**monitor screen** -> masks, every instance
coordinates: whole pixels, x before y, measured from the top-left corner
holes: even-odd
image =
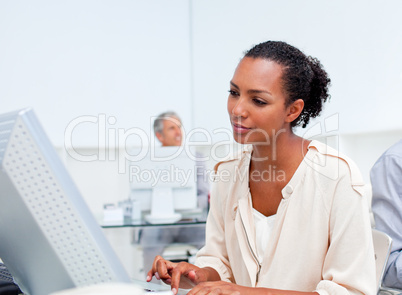
[[[66,170],[31,109],[25,109],[18,111],[0,115],[0,256],[8,268],[23,292],[27,294],[45,294],[64,289],[106,282],[130,282],[129,277],[102,232],[102,231]]]
[[[196,156],[182,147],[156,147],[149,146],[145,147],[132,149],[131,154],[136,156],[136,160],[129,163],[129,178],[131,189],[130,198],[140,202],[142,211],[150,211],[151,215],[155,217],[166,218],[173,214],[172,211],[176,214],[182,211],[197,209],[197,165]],[[151,212],[154,210],[158,210],[158,212]],[[161,207],[157,209],[155,207]]]

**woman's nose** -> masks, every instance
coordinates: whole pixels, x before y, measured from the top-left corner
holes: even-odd
[[[239,98],[236,102],[232,109],[232,115],[236,116],[237,117],[246,117],[247,115],[247,107],[245,102],[244,99]]]

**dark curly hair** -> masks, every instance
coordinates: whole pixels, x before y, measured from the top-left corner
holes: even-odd
[[[322,110],[323,103],[329,99],[328,88],[330,84],[330,79],[318,59],[306,55],[298,49],[284,42],[278,41],[266,41],[255,46],[245,53],[245,57],[257,58],[261,58],[273,61],[283,66],[284,71],[282,78],[283,88],[287,96],[286,106],[301,98],[304,102],[304,108],[298,118],[291,123],[292,128],[300,125],[305,129],[310,119],[318,116]]]

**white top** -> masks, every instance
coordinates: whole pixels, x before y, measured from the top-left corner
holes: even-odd
[[[256,244],[257,256],[260,263],[262,264],[265,251],[272,232],[273,231],[276,215],[272,215],[267,217],[261,213],[257,210],[253,208],[253,214],[255,226],[256,236]]]
[[[252,205],[252,201],[249,195],[249,171],[252,149],[243,152],[240,156],[217,165],[211,192],[209,213],[206,228],[206,237],[205,246],[198,252],[195,264],[200,267],[212,267],[219,273],[221,280],[249,287],[259,287],[310,292],[315,291],[321,295],[347,295],[358,294],[377,295],[375,263],[368,203],[364,193],[364,183],[356,165],[338,152],[320,142],[313,140],[309,146],[309,151],[293,176],[282,192],[282,199],[276,213],[275,227],[268,242],[264,257],[264,263],[258,264],[253,254],[257,252]]]

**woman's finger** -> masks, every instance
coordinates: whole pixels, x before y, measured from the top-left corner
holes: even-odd
[[[166,280],[171,278],[170,273],[169,275],[169,270],[173,268],[173,266],[171,262],[163,259],[163,258],[156,261],[156,267],[158,276],[157,279],[159,279]]]
[[[189,272],[195,271],[199,268],[191,264],[184,262],[180,262],[182,263],[179,263],[173,268],[171,276],[172,280],[171,287],[172,285],[172,291],[176,290],[177,291],[179,287],[181,288],[188,289],[194,287],[195,283],[192,278],[194,278],[194,274],[193,276],[189,276]]]
[[[153,276],[155,276],[158,280],[163,279],[170,279],[169,270],[170,268],[174,267],[172,263],[171,262],[164,259],[160,256],[156,256],[153,263],[152,268],[147,274],[147,278],[146,279],[148,282],[151,281]]]

